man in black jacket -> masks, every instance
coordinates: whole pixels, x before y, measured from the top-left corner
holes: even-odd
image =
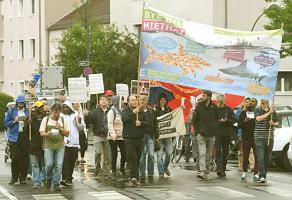
[[[198,103],[195,109],[193,116],[193,125],[195,130],[197,134],[197,139],[199,151],[199,166],[200,170],[197,175],[198,178],[205,179],[211,179],[206,175],[208,175],[212,160],[211,155],[212,155],[212,151],[215,141],[216,128],[218,127],[218,111],[216,106],[211,102],[212,92],[204,89],[202,96],[202,101]]]
[[[125,139],[127,155],[127,161],[129,165],[130,171],[130,180],[133,186],[137,185],[137,183],[139,176],[138,169],[139,171],[139,162],[144,145],[143,139],[146,131],[146,127],[148,126],[148,117],[145,112],[141,112],[140,108],[137,105],[137,100],[135,96],[130,96],[128,101],[129,105],[122,111],[123,129],[123,138]]]
[[[45,170],[44,159],[43,142],[43,138],[40,134],[40,131],[39,131],[42,120],[46,115],[44,111],[43,110],[43,102],[37,100],[34,104],[35,109],[31,116],[31,140],[29,146],[29,153],[32,170],[32,173],[33,177],[32,177],[34,184],[33,188],[38,190],[41,186],[41,182],[46,180],[45,179]]]
[[[217,101],[218,113],[219,121],[218,128],[216,129],[215,150],[217,170],[217,175],[220,177],[225,177],[226,175],[225,171],[226,171],[227,158],[229,149],[228,150],[229,144],[230,139],[231,141],[233,130],[233,124],[236,122],[235,115],[231,108],[224,104],[225,103],[225,99],[224,95],[218,95],[217,97]],[[235,140],[232,140],[232,143],[235,144]]]
[[[139,172],[140,177],[140,181],[141,183],[145,183],[146,160],[146,156],[148,156],[147,167],[148,176],[148,180],[151,184],[153,182],[154,168],[154,148],[155,142],[159,137],[157,130],[157,120],[155,111],[150,107],[148,105],[148,97],[144,95],[141,95],[139,99],[140,104],[141,108],[141,112],[144,112],[147,116],[148,114],[149,123],[147,127],[146,126],[146,131],[144,135],[144,146],[140,161]]]
[[[106,96],[101,96],[99,100],[99,104],[89,115],[87,123],[92,125],[93,136],[95,152],[95,175],[100,175],[109,176],[109,170],[110,149],[109,144],[107,138],[107,133],[103,129],[103,123],[104,115],[107,113],[109,104],[108,99]],[[101,169],[101,156],[103,152],[103,165]]]

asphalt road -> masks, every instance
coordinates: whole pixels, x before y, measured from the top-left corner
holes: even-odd
[[[56,200],[67,199],[91,200],[95,199],[104,200],[112,200],[117,199],[122,200],[133,199],[170,200],[193,199],[206,199],[210,200],[215,199],[255,199],[259,200],[276,199],[292,199],[292,193],[291,187],[292,181],[292,173],[284,172],[280,170],[274,169],[268,174],[268,182],[265,184],[254,183],[252,179],[251,173],[245,182],[240,181],[240,172],[237,171],[236,163],[232,162],[228,165],[227,178],[217,178],[215,173],[211,173],[212,180],[203,181],[196,178],[193,169],[195,163],[184,163],[183,159],[177,164],[172,163],[170,168],[171,176],[167,177],[163,180],[159,180],[157,176],[154,177],[154,183],[149,184],[146,179],[146,183],[135,188],[129,187],[129,183],[124,180],[112,181],[106,178],[95,178],[93,175],[93,165],[94,159],[93,147],[90,145],[87,154],[87,165],[76,165],[74,175],[73,186],[62,187],[62,191],[58,193],[51,192],[44,189],[36,190],[32,189],[32,182],[28,180],[26,185],[21,185],[17,184],[13,186],[8,185],[10,178],[10,163],[4,163],[4,152],[5,142],[2,138],[0,146],[0,199],[25,200],[31,199],[46,200],[52,199]]]

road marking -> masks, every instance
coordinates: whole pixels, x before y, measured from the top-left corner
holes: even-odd
[[[1,184],[0,186],[0,192],[4,195],[10,199],[8,200],[18,200],[15,196],[10,193],[9,194],[9,190],[8,192]]]
[[[234,198],[251,197],[255,197],[255,196],[245,193],[230,189],[219,186],[210,186],[208,187],[195,187],[195,189],[210,193],[214,195],[226,198]]]
[[[278,187],[264,185],[262,186],[247,186],[250,188],[262,191],[273,194],[279,195],[283,197],[292,197],[292,192]]]
[[[149,199],[154,199],[159,200],[163,199],[163,200],[167,199],[168,200],[186,200],[197,199],[197,196],[192,195],[181,192],[165,189],[147,188],[139,188],[137,192],[136,190],[135,193],[137,193],[140,195]]]
[[[132,199],[122,194],[115,191],[104,191],[102,192],[88,192],[88,194],[94,197],[99,200],[132,200]]]
[[[33,199],[40,200],[52,200],[50,199],[57,200],[67,200],[67,198],[66,198],[60,194],[45,194],[41,195],[31,195],[35,198]]]

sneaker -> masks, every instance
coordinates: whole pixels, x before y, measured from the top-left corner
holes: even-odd
[[[259,175],[257,173],[255,176],[254,174],[253,180],[255,181],[259,181]]]
[[[33,187],[33,189],[40,189],[41,188],[41,184],[39,183],[40,184],[35,184]]]
[[[11,185],[13,185],[17,182],[19,181],[12,179],[11,180],[8,184]]]
[[[28,180],[32,180],[32,175],[31,174],[27,174],[26,180],[27,179]]]
[[[61,180],[60,184],[64,186],[68,186],[67,181],[65,180]]]
[[[86,161],[85,160],[81,160],[80,163],[82,164],[86,164]]]
[[[207,179],[207,178],[206,174],[202,173],[198,173],[197,176],[197,178],[199,178],[203,180]]]
[[[145,177],[143,176],[141,177],[140,178],[140,183],[144,184],[145,182]]]
[[[132,184],[133,185],[137,186],[138,184],[138,183],[136,178],[131,178],[130,181]]]
[[[262,177],[258,180],[258,183],[266,183],[266,178]]]
[[[67,183],[68,186],[72,186],[73,185],[73,181],[72,180],[68,180]]]
[[[162,173],[159,174],[159,179],[164,179],[164,174]]]
[[[243,172],[241,176],[241,180],[244,181],[246,180],[246,174]]]
[[[164,172],[167,176],[170,176],[171,174],[169,170],[167,169],[165,169]]]
[[[153,183],[153,176],[148,176],[148,181],[149,183]]]

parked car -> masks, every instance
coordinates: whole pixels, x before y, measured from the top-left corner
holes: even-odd
[[[292,164],[292,136],[290,139],[290,143],[288,151],[288,158],[291,166]]]
[[[274,143],[272,155],[272,162],[274,162],[277,166],[282,168],[288,171],[292,171],[292,163],[289,161],[288,156],[288,150],[291,143],[290,142],[292,138],[292,110],[280,110],[282,111],[277,111],[279,122],[279,127],[275,127],[274,138]],[[292,151],[292,147],[291,146],[290,151]]]

